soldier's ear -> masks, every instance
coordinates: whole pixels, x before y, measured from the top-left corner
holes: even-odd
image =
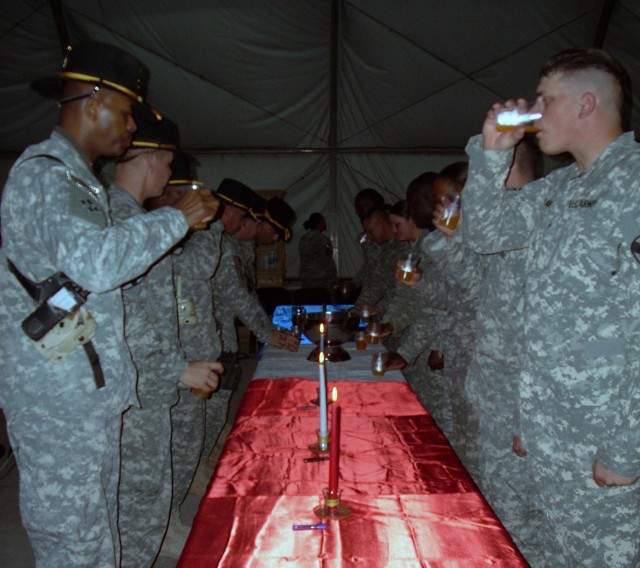
[[[84,107],[84,113],[90,120],[94,122],[97,120],[99,113],[99,109],[101,102],[97,98],[93,96],[89,96],[86,100]]]

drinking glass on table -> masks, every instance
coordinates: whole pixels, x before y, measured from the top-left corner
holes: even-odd
[[[371,368],[373,375],[378,376],[384,376],[384,359],[382,353],[377,353],[372,356]]]

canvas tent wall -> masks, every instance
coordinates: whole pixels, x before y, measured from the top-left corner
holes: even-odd
[[[342,277],[354,274],[361,257],[353,236],[361,229],[351,207],[355,193],[367,185],[380,190],[391,203],[402,197],[408,181],[425,170],[436,170],[461,157],[468,137],[478,131],[486,111],[492,102],[514,96],[532,97],[537,82],[536,71],[548,56],[567,47],[601,44],[623,63],[635,80],[634,127],[640,132],[638,89],[640,73],[640,0],[482,0],[394,0],[277,0],[269,2],[247,0],[2,0],[0,27],[0,99],[2,171],[6,171],[23,147],[47,136],[56,119],[55,103],[41,99],[27,87],[32,79],[48,75],[59,67],[64,40],[92,39],[116,44],[140,57],[152,71],[150,100],[181,126],[183,147],[199,156],[201,177],[214,188],[223,177],[235,177],[257,189],[284,189],[298,216],[296,237],[287,247],[287,275],[298,276],[297,245],[302,223],[316,209],[327,215]]]

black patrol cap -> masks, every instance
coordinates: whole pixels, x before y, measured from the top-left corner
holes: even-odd
[[[43,96],[51,98],[59,98],[62,94],[64,83],[68,81],[79,81],[106,87],[120,92],[141,103],[147,95],[150,74],[149,69],[135,57],[123,50],[114,46],[99,42],[84,42],[67,48],[67,52],[63,61],[61,70],[55,76],[37,80],[31,83],[31,87]]]
[[[278,233],[284,242],[289,242],[292,237],[291,227],[295,221],[296,217],[295,213],[291,207],[282,199],[278,197],[273,197],[266,202],[264,214],[264,220],[270,223]]]
[[[145,104],[135,105],[133,109],[133,118],[137,126],[132,138],[131,147],[136,148],[145,148],[171,150],[177,150],[179,146],[179,130],[176,123],[158,113]]]
[[[224,178],[216,191],[217,196],[225,202],[233,205],[243,210],[250,211],[254,200],[255,192],[239,181],[229,178]]]
[[[264,218],[264,214],[266,206],[266,199],[254,192],[254,199],[251,205],[249,212],[252,218],[257,221]]]
[[[171,177],[167,185],[190,185],[199,187],[205,185],[202,181],[198,179],[196,169],[201,164],[195,157],[185,152],[179,151],[174,154],[174,158],[171,165]]]

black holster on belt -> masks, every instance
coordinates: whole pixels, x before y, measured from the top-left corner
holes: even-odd
[[[38,304],[36,308],[22,323],[22,329],[29,338],[37,342],[56,326],[62,326],[69,321],[65,320],[70,312],[47,301],[59,293],[76,308],[81,306],[85,303],[90,292],[86,291],[61,272],[56,273],[39,283],[35,283],[23,275],[11,261],[7,259],[9,269],[25,290]],[[82,346],[88,358],[91,367],[96,388],[99,389],[105,386],[104,376],[98,355],[91,341],[83,340]],[[86,329],[80,327],[76,329]]]

